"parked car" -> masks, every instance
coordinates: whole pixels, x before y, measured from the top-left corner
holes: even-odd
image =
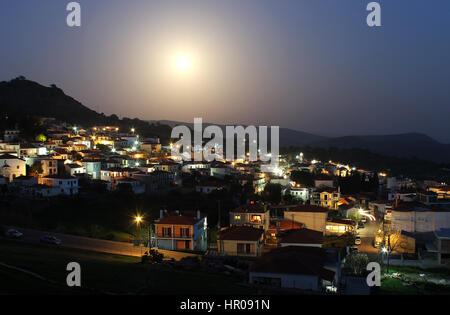
[[[359,229],[364,228],[364,223],[363,222],[359,222],[357,228]]]
[[[361,243],[361,237],[360,236],[356,236],[355,239],[355,245],[360,245]]]
[[[361,221],[362,223],[366,223],[367,221],[366,217],[364,216],[362,216]]]
[[[59,245],[61,244],[61,240],[58,239],[51,235],[46,235],[40,238],[40,242],[45,243],[57,245]]]
[[[10,229],[6,232],[6,236],[10,238],[19,238],[23,236],[23,233],[22,233],[15,229]]]

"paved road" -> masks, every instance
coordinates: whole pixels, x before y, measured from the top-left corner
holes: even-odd
[[[129,256],[136,256],[138,257],[148,249],[147,247],[139,247],[129,243],[104,240],[90,238],[70,235],[57,233],[51,233],[52,235],[61,240],[62,244],[60,245],[63,247],[80,249],[98,252]],[[22,242],[33,243],[40,243],[40,238],[48,233],[48,232],[22,228],[16,228],[16,229],[25,235],[18,240]],[[166,258],[174,258],[175,260],[179,260],[184,257],[195,256],[199,256],[195,254],[172,251],[162,250],[158,249],[164,256]],[[12,228],[16,227],[7,227],[7,229]]]
[[[373,254],[378,254],[380,250],[374,247],[373,247],[372,243],[374,239],[375,234],[378,228],[379,223],[375,221],[368,221],[365,225],[363,229],[358,229],[357,232],[358,234],[361,238],[361,245],[358,246],[358,251],[362,253]]]

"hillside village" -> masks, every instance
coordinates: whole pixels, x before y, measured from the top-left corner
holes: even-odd
[[[137,127],[124,130],[117,126],[94,126],[90,128],[64,123],[51,118],[44,118],[45,132],[35,136],[35,141],[25,141],[20,129],[5,130],[0,146],[0,185],[3,204],[15,199],[44,202],[63,197],[70,201],[99,187],[106,192],[123,192],[130,196],[147,196],[144,198],[179,198],[180,204],[189,193],[211,197],[226,191],[236,197],[221,204],[221,200],[210,201],[213,212],[194,207],[160,208],[147,223],[148,235],[139,240],[140,245],[160,250],[197,253],[205,261],[217,262],[226,257],[235,257],[251,260],[248,269],[248,283],[252,285],[326,292],[344,293],[350,289],[370,292],[360,274],[352,274],[346,266],[353,256],[364,254],[371,258],[394,264],[413,264],[423,266],[450,266],[450,185],[434,181],[392,177],[388,171],[379,172],[357,168],[342,161],[319,161],[300,152],[294,155],[280,155],[279,167],[271,173],[261,171],[261,161],[251,162],[246,161],[182,162],[171,156],[171,144],[163,145],[158,137],[142,137]]]

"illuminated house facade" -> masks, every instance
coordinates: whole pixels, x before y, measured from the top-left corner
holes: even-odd
[[[225,255],[234,256],[251,256],[255,257],[262,255],[262,247],[264,243],[264,229],[256,228],[249,226],[231,226],[231,227],[223,229],[218,233],[218,252]]]
[[[8,154],[3,154],[5,155],[0,155],[0,175],[9,179],[10,183],[11,182],[17,177],[26,175],[26,164],[25,160],[21,159],[16,156]]]
[[[257,203],[253,203],[243,205],[237,208],[230,212],[230,226],[248,226],[261,229],[267,231],[269,227],[270,221],[270,212],[265,205]]]
[[[325,232],[326,228],[326,221],[328,214],[328,209],[323,207],[312,205],[299,205],[292,208],[287,209],[284,213],[284,219],[286,219],[301,223],[302,223],[304,227],[316,231]]]
[[[160,210],[160,219],[155,222],[155,246],[160,249],[173,250],[195,250],[206,251],[207,247],[207,217],[199,211],[186,211],[182,213],[178,211],[170,213]]]

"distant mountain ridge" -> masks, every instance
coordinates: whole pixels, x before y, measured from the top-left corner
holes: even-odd
[[[23,114],[34,115],[39,115],[45,117],[54,117],[60,120],[70,123],[76,123],[81,119],[87,123],[94,123],[100,119],[101,115],[85,106],[71,97],[66,95],[62,90],[54,85],[50,87],[43,86],[36,82],[30,81],[20,77],[13,80],[0,82],[0,110],[11,115],[19,115]]]
[[[21,116],[26,115],[34,115],[44,117],[53,117],[59,120],[88,127],[98,124],[113,124],[125,129],[131,126],[139,128],[147,135],[157,135],[168,140],[170,136],[171,127],[181,124],[193,127],[193,122],[188,123],[166,120],[152,120],[148,121],[126,118],[120,119],[115,115],[106,116],[88,108],[73,98],[67,95],[60,89],[54,85],[47,87],[43,86],[38,83],[20,77],[14,80],[0,82],[0,113],[4,114]],[[426,135],[418,133],[409,133],[393,135],[382,135],[362,136],[326,137],[287,128],[280,128],[280,146],[284,147],[291,146],[302,147],[306,146],[327,148],[331,147],[344,148],[363,148],[382,155],[401,157],[415,157],[436,162],[450,163],[450,144],[443,144]],[[204,126],[212,124],[204,122]]]
[[[287,128],[280,128],[280,146],[285,147],[290,146],[299,147],[306,146],[327,148],[334,147],[344,149],[358,148],[367,149],[375,153],[388,156],[410,158],[414,157],[440,163],[446,163],[450,162],[450,144],[444,144],[437,141],[427,135],[419,133],[410,133],[387,135],[363,135],[336,137],[326,137]],[[173,127],[177,125],[185,125],[193,129],[193,123],[165,120],[151,121],[152,123],[159,122]],[[204,127],[213,123],[203,123]],[[226,125],[216,124],[222,128]]]
[[[152,125],[145,121],[136,118],[132,119],[125,117],[121,119],[116,115],[107,116],[92,110],[73,98],[67,95],[59,88],[54,85],[47,87],[33,81],[27,80],[23,77],[19,77],[10,81],[6,81],[0,82],[0,112],[1,116],[0,121],[2,124],[0,128],[12,128],[11,123],[14,119],[18,123],[18,118],[28,116],[51,117],[61,121],[86,127],[91,127],[95,125],[111,125],[120,127],[121,130],[130,130],[132,127],[139,131],[141,135],[147,137],[158,136],[163,141],[168,143],[171,130],[169,126],[159,125]],[[6,116],[9,117],[6,121]]]
[[[450,162],[450,144],[443,144],[424,134],[416,133],[404,133],[406,134],[386,135],[362,136],[350,136],[338,137],[312,143],[309,145],[315,147],[325,147],[350,148],[360,148],[367,149],[375,153],[390,156],[409,158],[415,157],[440,163],[446,163]]]

